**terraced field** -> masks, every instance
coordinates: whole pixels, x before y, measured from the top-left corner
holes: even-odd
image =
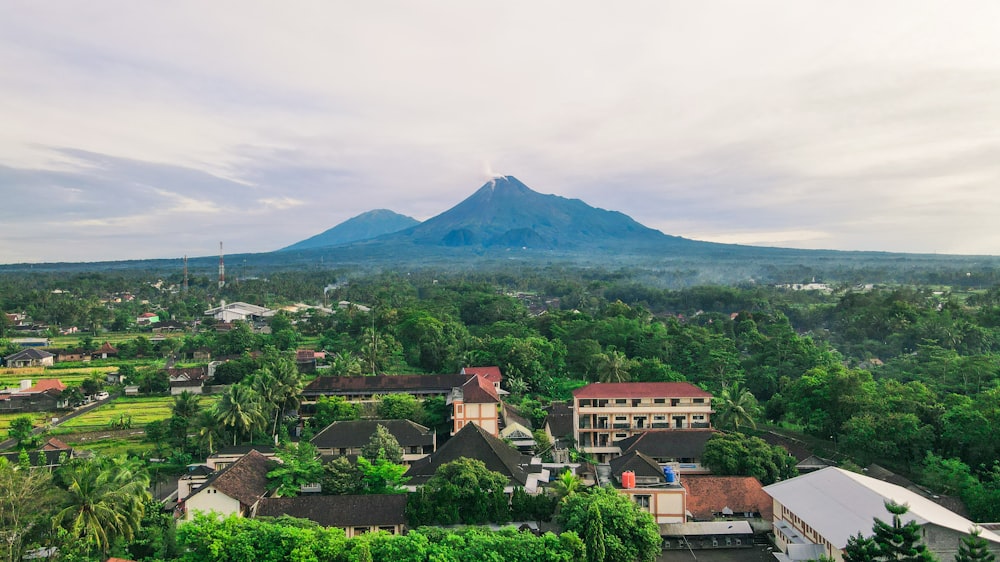
[[[42,367],[13,369],[0,369],[0,388],[6,388],[17,387],[21,380],[29,379],[34,383],[41,379],[57,378],[68,386],[74,386],[89,378],[96,372],[102,374],[113,371],[117,371],[118,367],[110,366],[102,366],[98,367],[85,367],[65,369],[47,369]]]
[[[22,415],[31,415],[34,419],[34,423],[35,427],[43,425],[48,422],[51,416],[58,416],[61,414],[53,413],[41,412],[39,413],[31,413],[27,414],[21,413],[0,413],[0,441],[6,439],[11,420]]]
[[[108,430],[112,426],[112,422],[119,420],[124,416],[131,419],[131,428],[140,429],[150,422],[158,420],[165,420],[171,417],[171,407],[175,398],[171,396],[157,396],[155,397],[118,397],[95,409],[65,422],[52,431],[54,435],[83,432]],[[211,407],[218,400],[220,396],[201,396],[200,403],[203,408]]]

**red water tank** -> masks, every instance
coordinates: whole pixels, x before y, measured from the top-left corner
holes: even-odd
[[[631,489],[635,487],[635,473],[632,471],[626,471],[622,473],[622,477],[621,479],[623,488],[627,489]]]

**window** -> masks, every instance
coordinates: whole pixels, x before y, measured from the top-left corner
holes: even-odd
[[[456,412],[456,414],[463,414],[464,412],[464,405],[460,404],[458,404],[455,406]]]
[[[370,527],[354,527],[354,534],[355,536],[360,535],[366,533],[370,531]]]
[[[680,403],[680,399],[676,398],[672,398],[671,401],[670,405],[673,406],[678,406]]]
[[[666,400],[665,398],[656,398],[653,400],[654,404],[665,404]]]
[[[591,404],[591,400],[589,399],[581,399],[578,404],[582,407],[589,407]]]
[[[615,416],[615,421],[627,421],[627,417],[625,416]]]
[[[627,402],[627,400],[622,398],[623,399],[615,399],[615,404],[626,404]]]
[[[378,530],[383,531],[390,533],[388,534],[396,534],[396,528],[393,526],[380,526]]]
[[[704,402],[704,398],[694,398],[693,401],[693,403],[698,404],[703,404]]]
[[[636,504],[645,509],[649,509],[651,496],[649,495],[634,495],[634,500]]]

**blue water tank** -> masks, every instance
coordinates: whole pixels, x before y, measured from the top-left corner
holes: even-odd
[[[667,483],[671,484],[676,482],[676,476],[671,466],[663,466],[663,473]]]

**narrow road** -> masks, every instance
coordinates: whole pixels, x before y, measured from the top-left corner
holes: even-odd
[[[66,421],[72,419],[104,404],[119,395],[112,395],[105,399],[93,402],[77,408],[73,411],[61,416],[52,416],[57,417],[57,421],[51,422],[43,426],[34,428],[32,432],[33,435],[38,435],[52,428],[56,427]],[[15,446],[17,442],[16,439],[11,438],[4,441],[0,442],[0,451],[9,449]],[[56,412],[52,414],[58,414],[61,412]]]

